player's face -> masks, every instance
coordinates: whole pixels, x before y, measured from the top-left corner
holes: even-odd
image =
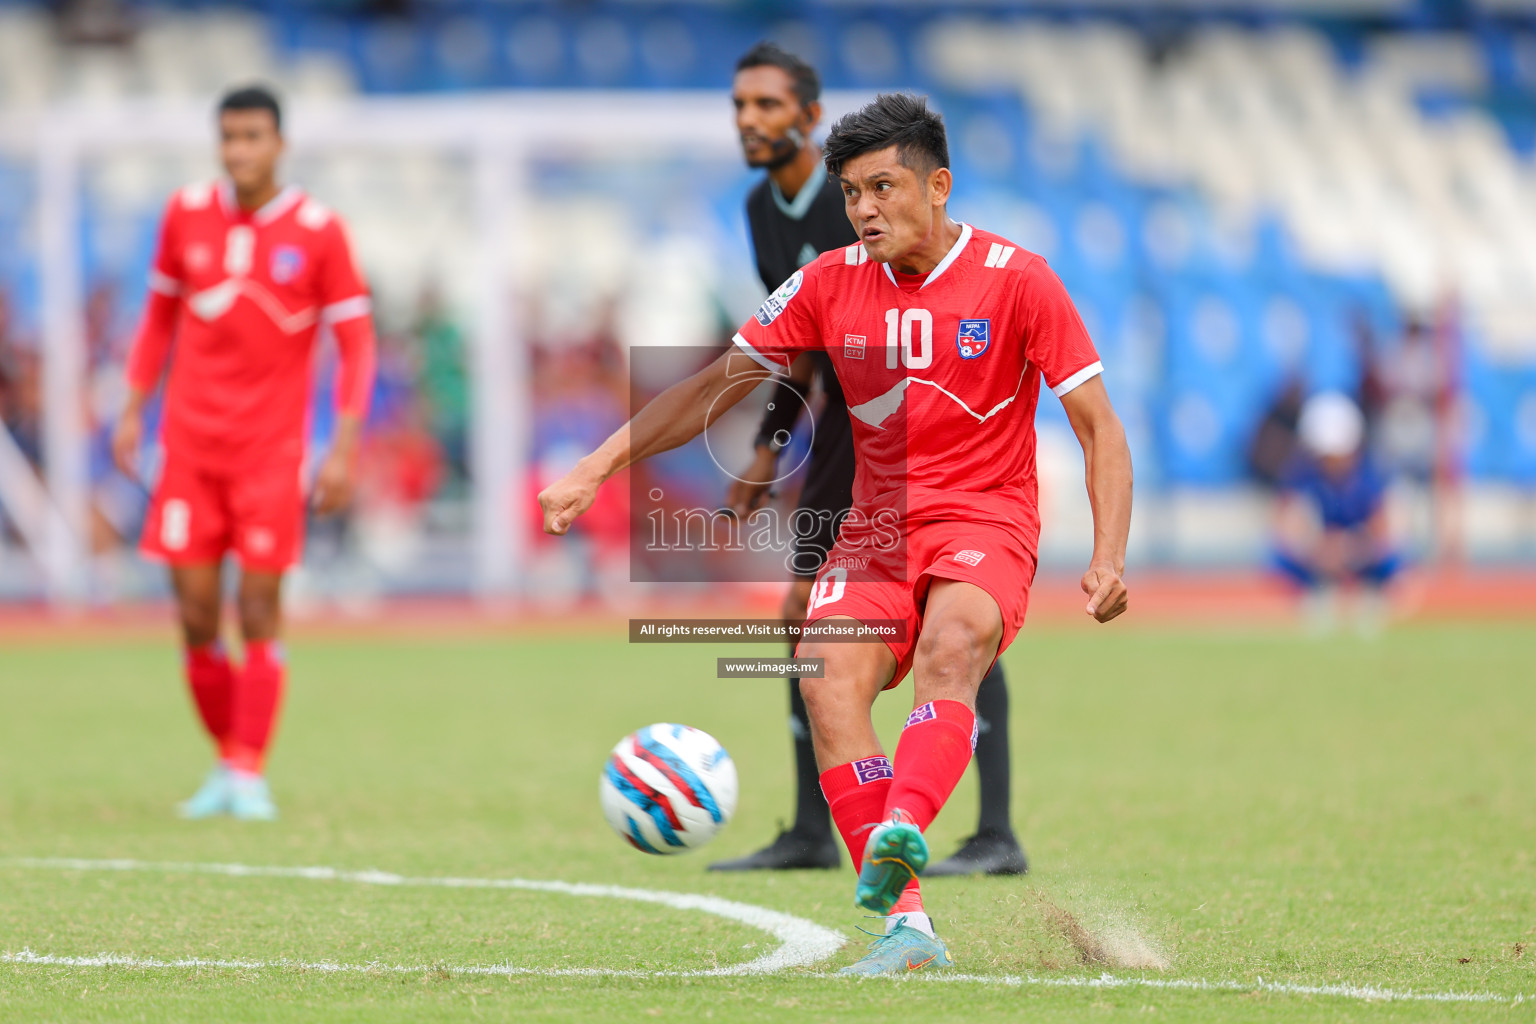
[[[847,160],[842,169],[840,181],[844,193],[846,213],[873,261],[894,263],[924,243],[943,222],[950,181],[949,170],[941,168],[924,175],[902,164],[896,146],[863,154]]]
[[[733,89],[736,123],[746,163],[752,167],[774,168],[788,163],[800,150],[815,121],[814,112],[802,107],[793,90],[793,79],[787,72],[771,65],[744,69],[736,73]]]
[[[277,163],[283,151],[283,140],[272,114],[265,110],[234,110],[223,112],[220,117],[220,157],[225,170],[237,189],[258,189],[273,181]]]

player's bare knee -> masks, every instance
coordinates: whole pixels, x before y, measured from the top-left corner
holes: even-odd
[[[801,675],[800,680],[800,691],[810,717],[815,721],[856,712],[868,705],[863,700],[859,680],[862,667],[849,645],[811,642],[800,645],[796,657],[802,660],[820,660],[822,668],[821,676]]]
[[[186,644],[191,647],[202,647],[218,639],[220,623],[220,607],[217,595],[211,596],[178,596],[178,615]]]
[[[929,699],[944,693],[962,694],[970,699],[996,652],[997,640],[992,631],[960,616],[926,624],[920,635],[914,657],[914,666],[918,680],[925,690],[929,690]]]
[[[237,602],[242,634],[246,640],[265,640],[274,638],[277,634],[281,616],[279,583],[273,579],[248,577],[242,580]]]
[[[806,705],[808,715],[814,717],[829,706],[836,698],[836,688],[829,681],[826,670],[829,665],[834,665],[835,653],[828,650],[832,645],[812,642],[799,645],[795,654],[796,659],[801,661],[820,660],[823,666],[822,676],[816,677],[800,675],[800,694]]]

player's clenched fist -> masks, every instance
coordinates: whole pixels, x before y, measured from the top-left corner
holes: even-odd
[[[1083,591],[1089,595],[1086,612],[1100,622],[1106,622],[1122,614],[1128,608],[1128,589],[1119,571],[1107,562],[1094,562],[1080,581]]]
[[[539,493],[538,497],[543,513],[545,533],[557,535],[565,534],[574,520],[593,504],[597,491],[599,482],[588,478],[577,468]]]

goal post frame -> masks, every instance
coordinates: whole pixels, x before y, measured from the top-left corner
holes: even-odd
[[[339,101],[295,101],[285,127],[294,155],[302,157],[330,148],[437,149],[468,158],[474,196],[477,276],[469,353],[474,592],[484,600],[519,597],[531,511],[518,487],[526,475],[531,436],[530,363],[512,284],[521,275],[516,226],[533,198],[529,178],[532,159],[570,154],[674,155],[679,149],[705,157],[740,157],[728,107],[721,91],[540,91],[489,93],[451,97],[363,97]],[[84,162],[120,147],[190,149],[213,146],[211,109],[202,103],[133,100],[107,104],[57,105],[33,113],[0,113],[0,137],[12,151],[31,149],[35,160],[40,292],[46,509],[33,509],[24,533],[43,571],[49,599],[59,605],[78,605],[89,598],[89,433],[83,402],[86,372],[85,293],[79,234]],[[28,487],[0,473],[0,503],[15,507]]]

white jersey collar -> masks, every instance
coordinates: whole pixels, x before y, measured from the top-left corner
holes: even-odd
[[[919,289],[926,288],[945,272],[964,250],[971,240],[974,231],[971,225],[961,222],[962,231],[957,241],[935,268],[929,274]],[[900,286],[889,263],[884,263],[884,267],[886,275],[893,285]]]
[[[254,223],[262,226],[272,223],[299,203],[303,197],[303,191],[295,185],[287,185],[282,188],[277,195],[251,214],[251,218]],[[241,213],[232,182],[228,179],[220,179],[218,190],[220,202],[226,214],[233,217]]]

